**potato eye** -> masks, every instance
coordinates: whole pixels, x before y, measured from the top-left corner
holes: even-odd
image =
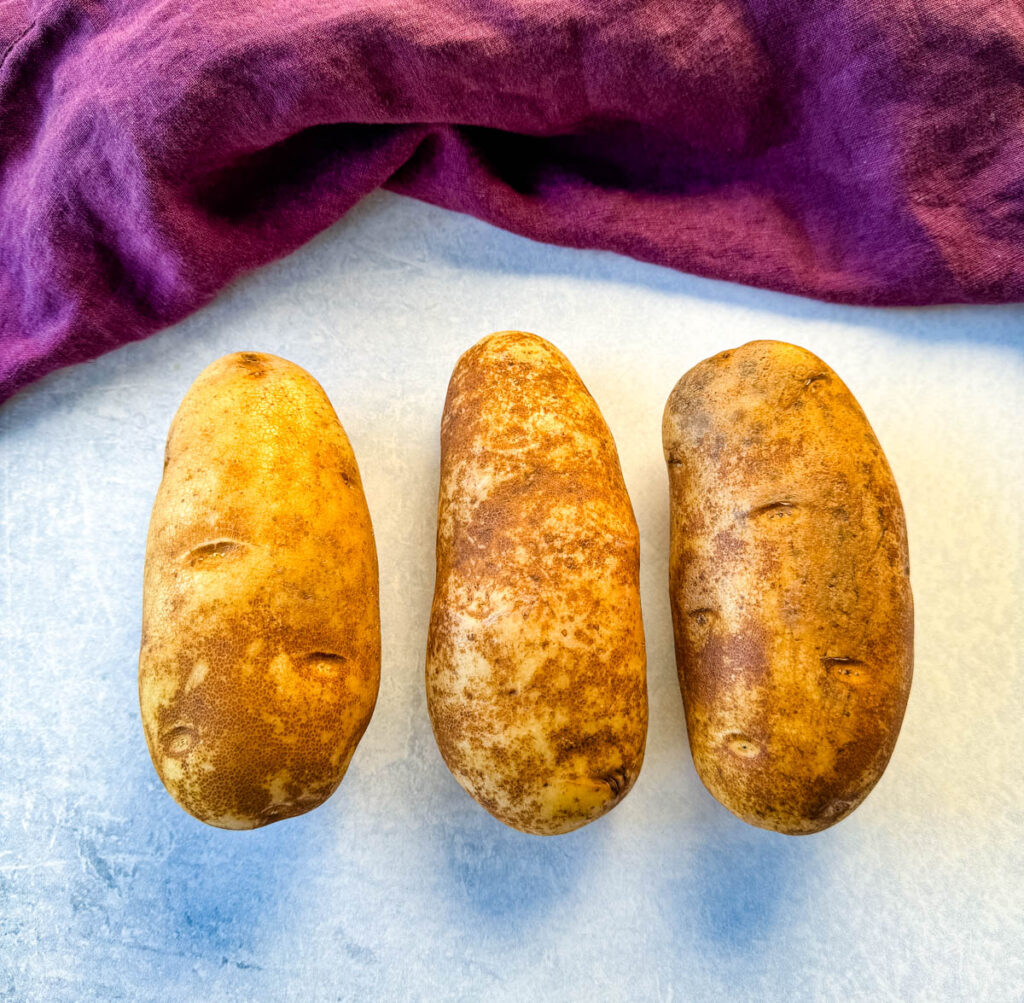
[[[234,556],[248,548],[245,543],[229,539],[221,539],[198,546],[189,551],[185,556],[185,560],[192,566],[227,557]]]
[[[729,751],[740,758],[747,759],[752,759],[760,755],[761,749],[759,745],[751,740],[748,736],[741,734],[731,734],[725,737],[725,743]]]
[[[867,678],[866,665],[862,660],[845,656],[826,656],[821,659],[823,665],[830,674],[845,682],[853,684],[860,683]]]
[[[340,654],[323,651],[316,651],[303,656],[301,660],[302,664],[319,675],[325,676],[342,675],[347,661],[346,656]]]
[[[715,615],[714,609],[709,608],[700,608],[689,611],[688,615],[693,622],[699,626],[707,626]]]
[[[753,508],[747,512],[747,518],[754,518],[763,517],[768,519],[787,518],[795,515],[799,507],[797,503],[786,500],[778,500]]]
[[[179,758],[185,756],[195,743],[197,736],[195,730],[186,725],[179,725],[168,732],[164,737],[163,741],[165,754],[171,757]]]

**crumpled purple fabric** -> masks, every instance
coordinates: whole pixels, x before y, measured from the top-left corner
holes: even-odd
[[[539,240],[615,251],[703,275],[849,303],[912,304],[1024,300],[1024,2],[1014,0],[262,0],[0,0],[0,399],[56,367],[89,358],[170,324],[207,302],[233,277],[296,249],[378,185],[462,212]]]

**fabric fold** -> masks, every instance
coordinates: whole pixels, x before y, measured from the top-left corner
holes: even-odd
[[[197,0],[186,6],[163,0],[0,0],[0,400],[60,365],[81,361],[172,324],[204,304],[237,275],[290,252],[331,224],[364,195],[381,185],[539,240],[575,247],[603,248],[697,274],[848,303],[897,304],[1024,300],[1024,10],[1016,0],[716,0],[703,4],[632,0],[583,5],[570,0],[341,0],[326,6],[319,0]]]

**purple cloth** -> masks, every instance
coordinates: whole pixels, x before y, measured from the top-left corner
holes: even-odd
[[[56,367],[89,358],[170,324],[207,302],[234,276],[296,249],[378,185],[468,214],[539,240],[614,251],[704,275],[850,303],[992,302],[1024,299],[1024,2],[1011,0],[256,0],[0,0],[0,399]]]

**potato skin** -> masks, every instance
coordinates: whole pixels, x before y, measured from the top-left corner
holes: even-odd
[[[180,806],[204,823],[227,829],[250,829],[306,812],[324,802],[338,786],[373,712],[379,684],[380,646],[377,560],[371,524],[353,451],[330,403],[319,384],[300,367],[271,355],[248,352],[226,356],[204,369],[184,399],[169,430],[163,477],[155,502],[147,541],[139,679],[140,705],[147,743],[159,777]]]
[[[700,779],[721,803],[747,823],[793,835],[817,832],[844,818],[862,801],[880,777],[893,751],[907,702],[912,676],[913,614],[905,520],[896,484],[881,448],[854,396],[827,365],[805,349],[779,342],[755,341],[705,360],[683,376],[670,395],[664,415],[663,442],[669,472],[671,516],[670,590],[678,668],[691,750]]]
[[[461,357],[450,381],[442,422],[436,580],[426,663],[427,698],[433,729],[443,758],[460,784],[497,819],[524,832],[547,835],[571,831],[607,812],[626,795],[642,767],[647,725],[646,662],[639,592],[639,535],[613,441],[598,408],[570,363],[553,345],[534,335],[513,331],[490,334]]]

